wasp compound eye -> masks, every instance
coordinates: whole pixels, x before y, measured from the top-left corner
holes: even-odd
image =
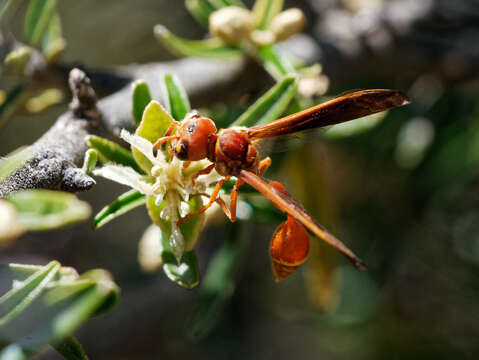
[[[175,148],[175,155],[178,159],[183,160],[187,160],[188,156],[188,141],[183,140],[178,142]]]

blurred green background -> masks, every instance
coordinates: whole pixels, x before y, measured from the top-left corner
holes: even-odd
[[[289,278],[278,284],[273,282],[268,255],[268,243],[276,222],[268,225],[252,222],[245,225],[241,237],[247,247],[239,266],[235,291],[208,336],[198,337],[192,329],[191,315],[201,295],[199,288],[189,292],[166,280],[163,273],[144,275],[140,269],[136,257],[139,238],[150,221],[143,207],[95,232],[89,223],[48,234],[28,234],[0,254],[0,261],[44,264],[53,258],[82,272],[97,267],[109,269],[122,290],[122,299],[112,312],[88,322],[76,335],[92,359],[292,359],[475,359],[479,354],[479,76],[479,6],[476,1],[392,0],[314,0],[306,1],[286,1],[286,7],[300,6],[309,18],[308,33],[313,36],[322,52],[319,60],[331,81],[328,96],[359,88],[398,88],[412,96],[412,105],[392,111],[377,127],[363,133],[319,140],[272,156],[276,166],[266,176],[282,181],[291,194],[302,200],[315,217],[346,243],[370,266],[368,272],[359,273],[332,250],[314,242],[309,263]],[[153,37],[152,27],[160,22],[181,36],[199,39],[205,33],[188,14],[182,1],[154,0],[59,1],[59,6],[68,47],[61,61],[82,64],[89,69],[174,59]],[[40,115],[18,114],[0,129],[0,155],[38,138],[67,107],[61,104]],[[213,251],[230,236],[232,226],[225,221],[206,227],[198,245],[201,271],[204,275]],[[125,189],[120,185],[98,178],[97,187],[79,197],[91,203],[95,213]],[[46,352],[38,359],[60,359],[54,352]],[[11,285],[0,279],[2,293]]]

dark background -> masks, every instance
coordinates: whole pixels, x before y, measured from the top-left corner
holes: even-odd
[[[475,359],[479,354],[479,96],[478,60],[479,54],[479,6],[476,1],[376,0],[314,0],[306,1],[286,1],[286,5],[303,7],[309,19],[308,33],[318,42],[325,74],[332,80],[328,96],[359,88],[399,88],[410,95],[413,102],[409,107],[391,111],[383,122],[367,133],[334,140],[323,139],[272,157],[277,165],[267,176],[283,181],[293,195],[300,198],[319,221],[326,225],[368,263],[369,271],[360,273],[329,248],[313,243],[309,264],[279,285],[273,281],[267,252],[269,239],[276,224],[248,223],[242,236],[248,247],[237,273],[235,290],[210,334],[202,338],[191,337],[191,314],[202,290],[187,291],[166,280],[163,273],[143,275],[137,262],[137,242],[150,222],[144,209],[138,209],[94,232],[89,223],[48,234],[28,234],[0,255],[0,261],[43,264],[54,258],[83,272],[92,268],[108,268],[123,291],[121,301],[111,312],[88,322],[76,335],[92,359],[281,359]],[[81,62],[88,69],[174,59],[153,37],[152,26],[160,22],[182,37],[201,38],[204,33],[187,12],[182,1],[153,0],[121,1],[59,1],[67,47],[63,63]],[[67,107],[61,104],[38,116],[16,114],[0,131],[0,155],[24,144],[33,143]],[[211,254],[228,238],[231,225],[225,222],[205,228],[198,245],[202,274],[206,271]],[[79,197],[92,203],[94,213],[125,189],[118,185],[100,178],[95,188]],[[39,359],[59,359],[52,351],[42,354]]]

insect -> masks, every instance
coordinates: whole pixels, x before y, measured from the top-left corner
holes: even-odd
[[[179,221],[179,225],[207,210],[217,201],[231,221],[235,221],[238,190],[245,182],[264,195],[271,203],[298,223],[303,225],[313,234],[337,249],[359,269],[366,269],[365,263],[339,240],[313,219],[300,204],[291,197],[279,184],[261,177],[271,163],[271,158],[260,158],[255,142],[264,139],[277,137],[302,131],[336,124],[404,105],[410,102],[406,95],[396,90],[375,89],[353,92],[266,124],[247,128],[243,127],[230,128],[217,130],[215,124],[211,119],[195,114],[189,116],[182,121],[173,123],[162,138],[158,139],[154,147],[165,146],[170,141],[169,152],[187,163],[207,158],[212,164],[195,174],[192,181],[198,176],[210,173],[214,168],[223,177],[216,185],[209,197],[209,202],[200,209]],[[229,210],[219,195],[221,186],[233,176],[238,178],[232,190]]]

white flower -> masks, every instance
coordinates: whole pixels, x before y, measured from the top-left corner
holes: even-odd
[[[206,175],[201,175],[192,183],[192,176],[212,163],[207,160],[196,161],[185,169],[184,162],[175,157],[169,162],[162,151],[155,151],[152,143],[140,136],[128,133],[124,128],[121,132],[120,137],[144,155],[152,163],[151,176],[140,174],[130,167],[114,164],[107,164],[93,171],[94,175],[101,176],[130,187],[145,195],[155,197],[155,204],[160,205],[165,198],[167,203],[160,215],[163,219],[168,219],[171,223],[170,245],[177,258],[181,258],[185,246],[183,236],[177,224],[178,220],[178,213],[183,217],[189,213],[190,209],[187,203],[192,195],[200,193],[209,193],[209,187],[223,178],[214,170]]]

